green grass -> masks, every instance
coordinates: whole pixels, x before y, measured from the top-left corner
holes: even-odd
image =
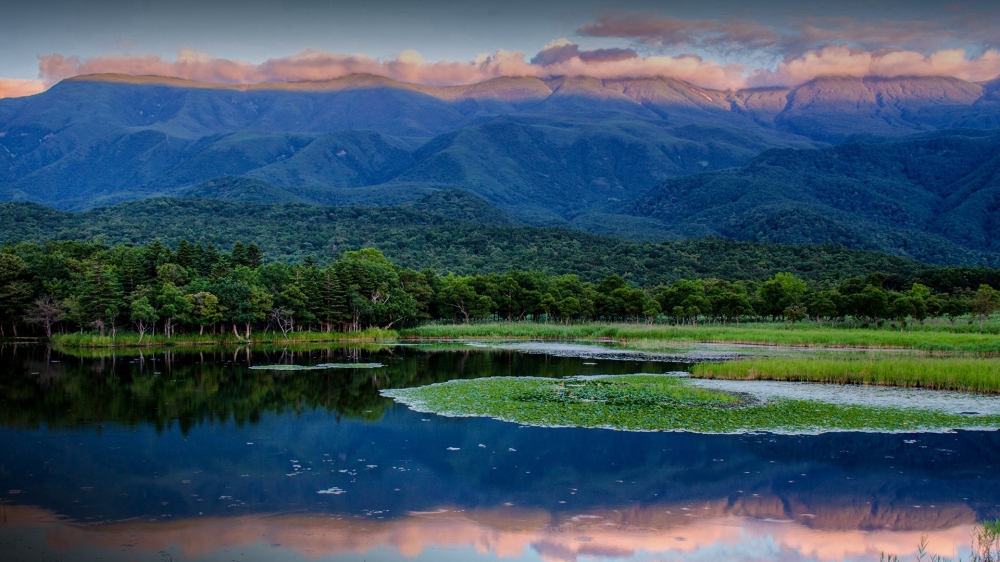
[[[761,404],[738,395],[689,387],[683,378],[649,375],[625,375],[585,379],[575,378],[558,380],[529,377],[498,377],[450,381],[416,388],[386,390],[381,393],[420,411],[450,416],[481,416],[527,425],[584,427],[639,431],[689,431],[703,433],[735,433],[749,431],[773,431],[791,433],[858,430],[877,431],[902,431],[935,430],[968,427],[1000,427],[1000,416],[962,416],[927,410],[886,408],[795,400],[776,400]]]
[[[794,330],[783,324],[745,324],[740,326],[712,324],[674,326],[638,324],[550,324],[522,322],[518,323],[450,324],[430,324],[402,331],[403,338],[513,338],[567,340],[578,339],[612,340],[627,344],[632,341],[654,340],[664,342],[715,342],[788,346],[822,347],[893,348],[932,351],[1000,354],[1000,335],[950,331],[950,327],[940,326],[907,332],[888,329],[845,328],[819,327],[815,324],[801,323]]]
[[[969,358],[887,358],[883,357],[855,358],[757,358],[721,363],[695,365],[692,370],[692,377],[737,380],[759,380],[804,381],[843,384],[855,384],[908,387],[1000,394],[1000,361],[993,359]]]
[[[146,334],[140,343],[138,334],[131,332],[119,332],[115,337],[98,335],[93,333],[76,333],[54,334],[52,340],[55,346],[63,348],[117,348],[140,347],[245,345],[248,341],[231,333],[211,334],[182,334],[168,338],[161,334],[154,335]],[[399,338],[396,331],[375,328],[356,332],[315,332],[305,331],[289,333],[287,339],[279,332],[256,332],[251,335],[250,344],[288,344],[318,342],[370,342],[393,341]]]

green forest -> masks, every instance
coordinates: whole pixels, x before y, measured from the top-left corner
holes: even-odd
[[[834,280],[879,271],[902,277],[914,276],[929,267],[915,260],[873,251],[858,251],[835,245],[799,246],[733,240],[715,237],[661,242],[640,242],[563,228],[523,226],[507,214],[466,191],[440,191],[406,206],[374,207],[324,207],[307,205],[173,198],[136,201],[69,214],[31,203],[0,203],[0,244],[24,242],[73,241],[106,244],[148,244],[158,239],[174,248],[183,240],[229,249],[236,240],[253,241],[270,260],[297,264],[309,257],[324,265],[343,252],[375,247],[395,263],[416,270],[430,268],[444,274],[468,275],[505,272],[512,269],[540,271],[550,275],[577,274],[584,281],[597,283],[614,273],[639,286],[652,286],[683,278],[766,279],[783,270],[809,280]]]
[[[237,340],[251,340],[257,330],[269,330],[286,338],[304,330],[330,333],[397,328],[428,321],[465,322],[484,320],[576,323],[590,321],[692,324],[704,322],[797,321],[808,318],[823,322],[849,322],[853,326],[878,326],[890,320],[902,328],[934,317],[987,319],[1000,305],[1000,270],[928,267],[909,276],[876,272],[837,279],[803,279],[789,272],[779,272],[766,279],[684,278],[667,283],[640,285],[613,273],[596,282],[583,281],[578,274],[555,275],[520,269],[466,276],[425,268],[418,270],[393,263],[380,250],[369,248],[344,252],[326,265],[307,258],[295,263],[268,261],[257,244],[237,242],[228,253],[212,245],[181,240],[174,249],[158,241],[144,246],[86,244],[72,241],[7,245],[0,252],[0,312],[3,335],[52,337],[53,333],[91,333],[114,337],[120,330],[138,334],[139,344],[147,334],[167,338],[231,333]]]

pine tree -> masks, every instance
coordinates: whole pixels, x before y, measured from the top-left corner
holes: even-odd
[[[0,324],[7,323],[11,324],[16,337],[16,325],[22,318],[25,311],[31,302],[33,294],[32,287],[28,280],[28,271],[22,259],[16,256],[4,253],[0,255],[0,319]]]
[[[232,267],[245,266],[249,267],[247,249],[241,242],[236,242],[231,253],[231,257],[230,261]]]
[[[192,245],[192,258],[194,269],[200,276],[208,276],[211,272],[211,264],[208,263],[208,255],[207,257],[205,246],[203,242],[200,242],[196,245]]]
[[[175,263],[187,269],[192,270],[197,267],[196,258],[196,247],[185,239],[182,239],[179,243],[174,259]]]
[[[246,265],[252,269],[255,269],[263,265],[263,255],[259,247],[255,243],[251,243],[246,249]]]
[[[85,278],[78,291],[78,301],[81,308],[81,318],[86,322],[93,324],[103,336],[106,329],[114,330],[114,322],[124,307],[122,300],[122,289],[116,275],[108,266],[97,263],[93,263],[87,271]]]
[[[220,264],[221,256],[219,251],[213,244],[209,243],[205,248],[204,252],[202,276],[214,275],[216,267]]]

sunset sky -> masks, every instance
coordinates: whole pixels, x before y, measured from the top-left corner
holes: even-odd
[[[946,75],[979,82],[1000,76],[1000,7],[997,2],[968,0],[954,2],[873,0],[845,2],[696,0],[658,1],[643,0],[503,1],[401,1],[327,2],[303,0],[176,0],[168,2],[35,0],[28,2],[5,2],[0,20],[0,97],[30,94],[75,74],[102,72],[168,75],[205,81],[246,82],[330,79],[354,72],[371,72],[406,81],[443,85],[474,82],[502,75],[670,76],[717,89],[798,84],[820,75]]]

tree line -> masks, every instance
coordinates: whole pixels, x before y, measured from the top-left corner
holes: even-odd
[[[952,320],[973,314],[981,323],[1000,307],[1000,271],[938,268],[912,280],[875,272],[836,281],[806,281],[788,273],[778,273],[766,280],[680,279],[668,284],[640,287],[613,273],[597,283],[581,281],[577,274],[554,275],[521,270],[465,276],[405,268],[391,262],[376,248],[341,253],[335,261],[321,266],[308,257],[297,264],[267,262],[257,245],[238,242],[226,253],[212,245],[182,240],[174,250],[158,241],[145,246],[89,244],[69,241],[7,245],[0,252],[0,336],[77,331],[114,336],[120,329],[134,330],[142,339],[148,332],[166,335],[232,331],[237,338],[250,340],[255,329],[273,329],[284,333],[301,330],[342,331],[399,327],[429,320],[459,322],[494,320],[574,323],[588,321],[696,323],[703,322],[788,321],[849,322],[863,327],[897,321],[900,329],[936,316]]]

